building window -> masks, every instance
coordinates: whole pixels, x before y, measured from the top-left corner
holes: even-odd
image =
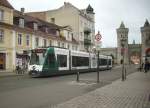
[[[70,39],[70,35],[69,37],[70,33],[68,31],[68,39]]]
[[[21,45],[22,43],[22,34],[18,34],[18,45]]]
[[[73,33],[71,33],[71,37],[73,41],[74,36],[73,38]]]
[[[74,44],[72,47],[72,50],[76,50],[74,48]]]
[[[55,23],[55,18],[51,18],[51,22],[54,23]]]
[[[80,32],[80,36],[82,40],[83,34],[83,32]]]
[[[48,32],[48,28],[46,26],[45,31],[47,34]]]
[[[83,26],[83,21],[81,20],[80,19],[81,27]]]
[[[75,50],[77,50],[77,46],[75,46]]]
[[[123,38],[123,35],[121,35],[121,38]]]
[[[38,47],[39,45],[39,40],[38,36],[35,40],[35,46]]]
[[[47,45],[47,43],[46,39],[43,39],[44,43],[44,47],[48,46]]]
[[[52,41],[50,40],[49,42],[49,46],[52,46]]]
[[[62,48],[65,48],[65,44],[63,42],[62,44]]]
[[[0,10],[0,21],[3,21],[4,19],[4,11],[2,10]]]
[[[26,35],[26,45],[29,46],[30,39],[29,35]]]
[[[68,49],[70,49],[70,45],[68,43]]]
[[[58,47],[60,47],[60,42],[58,42]]]
[[[0,42],[3,42],[4,38],[4,31],[2,30],[0,30]]]
[[[25,19],[21,18],[19,20],[19,27],[25,28],[24,27],[24,20]]]

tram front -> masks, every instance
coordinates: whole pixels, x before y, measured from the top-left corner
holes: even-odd
[[[31,50],[30,62],[29,63],[28,69],[29,75],[33,77],[37,77],[41,76],[42,71],[44,62],[45,61],[45,57],[46,49],[33,49],[35,50]]]

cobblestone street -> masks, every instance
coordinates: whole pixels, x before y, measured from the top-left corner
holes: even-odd
[[[51,106],[51,105],[46,108],[48,108],[52,107],[57,108],[150,108],[150,102],[149,98],[150,94],[150,73],[137,72],[128,76],[127,80],[123,82],[119,79],[120,80],[115,81],[111,84],[95,90],[96,91],[89,92],[89,93],[75,98],[71,100],[61,104],[59,104],[55,106]]]

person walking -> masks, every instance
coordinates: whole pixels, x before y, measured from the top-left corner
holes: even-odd
[[[145,61],[144,71],[146,74],[149,69],[149,62],[147,58],[146,57]]]

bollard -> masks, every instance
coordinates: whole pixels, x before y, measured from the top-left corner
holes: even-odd
[[[101,82],[99,80],[99,71],[97,71],[97,83]]]
[[[76,81],[79,82],[79,72],[77,72],[77,77]]]
[[[126,79],[126,67],[125,69],[125,81]]]
[[[125,78],[124,75],[125,77],[124,68],[122,68],[122,69],[122,80],[123,82]]]

